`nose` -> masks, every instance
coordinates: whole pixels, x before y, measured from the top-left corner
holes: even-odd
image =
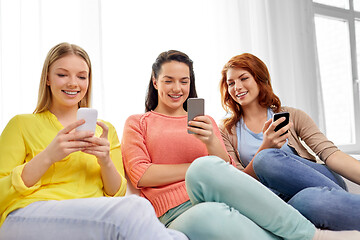
[[[242,88],[242,84],[240,80],[236,80],[235,83],[235,90],[238,90]]]
[[[181,88],[181,86],[180,82],[176,81],[173,86],[173,91],[176,92],[180,92]]]
[[[77,77],[72,75],[70,77],[69,75],[69,80],[67,84],[68,84],[69,87],[75,87],[79,84],[77,82]]]

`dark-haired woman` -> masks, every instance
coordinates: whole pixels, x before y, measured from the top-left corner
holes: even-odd
[[[126,171],[133,185],[141,191],[141,195],[146,198],[152,203],[159,218],[166,226],[183,232],[191,239],[197,240],[202,239],[263,239],[340,239],[350,232],[337,233],[316,230],[314,226],[293,208],[284,202],[264,186],[246,174],[239,171],[232,165],[233,161],[229,156],[222,141],[220,133],[214,120],[208,116],[200,116],[187,123],[186,100],[190,97],[196,97],[195,82],[192,60],[185,54],[178,51],[168,51],[160,54],[153,65],[146,102],[146,113],[130,116],[125,123],[122,145],[123,158]],[[187,130],[190,130],[196,134],[188,134]]]
[[[222,71],[222,78],[220,84],[223,108],[232,114],[225,120],[221,130],[227,150],[236,162],[238,168],[258,179],[265,185],[298,210],[318,227],[335,230],[360,230],[360,195],[352,194],[346,191],[346,186],[339,174],[355,182],[360,184],[360,162],[342,152],[330,141],[324,136],[310,117],[301,110],[289,107],[282,107],[280,100],[273,92],[267,67],[260,59],[248,52],[229,59]],[[273,114],[285,111],[290,113],[290,123],[278,131],[274,131],[275,127],[282,122],[284,117],[272,123]],[[316,163],[315,157],[304,146],[302,140],[325,164]]]

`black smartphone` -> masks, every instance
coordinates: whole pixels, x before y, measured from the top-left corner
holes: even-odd
[[[276,126],[274,130],[275,132],[277,131],[288,124],[289,124],[289,112],[278,112],[280,113],[275,113],[273,116],[273,122],[282,117],[283,117],[287,118],[277,126]],[[285,133],[281,134],[281,136],[288,132],[287,130]]]
[[[188,97],[187,102],[188,121],[188,122],[194,119],[195,117],[204,115],[204,99],[202,98],[189,98]],[[194,134],[192,131],[188,130],[189,135],[190,134]]]

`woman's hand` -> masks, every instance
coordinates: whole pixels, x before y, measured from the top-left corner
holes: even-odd
[[[216,137],[213,131],[213,127],[212,122],[209,117],[205,116],[197,116],[192,120],[188,122],[188,130],[189,130],[195,133],[194,136],[198,138],[200,140],[206,145],[211,144],[214,139],[216,139]]]
[[[97,124],[104,130],[99,138],[94,136],[84,139],[91,145],[82,150],[82,152],[96,156],[99,165],[101,170],[101,178],[103,182],[104,188],[105,193],[110,196],[114,196],[120,188],[122,183],[120,175],[110,157],[110,144],[108,140],[108,129],[107,125],[102,122],[98,121]],[[114,159],[117,161],[121,161],[121,159]]]
[[[214,155],[219,157],[228,162],[230,161],[230,158],[225,148],[221,142],[221,140],[215,135],[214,130],[213,124],[211,120],[208,116],[198,116],[193,119],[193,120],[188,122],[188,129],[196,134],[193,135],[203,142],[206,146],[209,155]]]
[[[102,134],[99,138],[94,136],[84,139],[91,145],[81,150],[82,152],[90,154],[96,156],[98,160],[99,165],[102,167],[112,163],[111,159],[110,158],[110,144],[108,140],[108,127],[102,122],[98,121],[97,124],[98,125],[103,129],[103,133]]]
[[[290,131],[288,131],[292,125],[292,123],[291,122],[277,131],[275,133],[274,129],[287,118],[283,117],[280,118],[274,122],[272,122],[272,118],[265,122],[265,123],[262,130],[263,134],[263,141],[261,145],[255,154],[253,158],[243,171],[248,174],[258,180],[259,180],[254,171],[253,166],[253,160],[258,153],[262,150],[269,148],[280,148],[286,143],[286,139],[290,136]]]
[[[265,122],[265,123],[262,130],[263,134],[263,141],[261,147],[260,145],[261,150],[269,148],[280,148],[286,143],[286,139],[288,138],[290,134],[289,130],[292,125],[292,123],[290,123],[275,132],[274,130],[281,122],[285,121],[285,117],[280,118],[274,122],[272,122],[272,118]]]
[[[63,159],[70,154],[77,151],[81,151],[92,144],[84,140],[94,135],[94,133],[90,131],[74,131],[75,128],[85,123],[85,120],[81,119],[67,126],[58,132],[58,133],[51,143],[47,146],[44,152],[46,155],[50,165]]]
[[[70,154],[74,152],[83,150],[92,144],[83,140],[87,138],[93,136],[94,133],[87,131],[74,131],[75,128],[85,123],[85,120],[81,119],[67,126],[58,132],[58,133],[49,145],[41,152],[25,165],[21,176],[25,185],[28,187],[30,187],[37,183],[45,173],[51,165],[63,159]]]

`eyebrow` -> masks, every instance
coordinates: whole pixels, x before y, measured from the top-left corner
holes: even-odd
[[[173,79],[175,78],[167,75],[163,76],[163,78],[166,78]],[[182,80],[187,79],[190,79],[190,77],[186,76],[188,77],[184,77],[180,79]]]
[[[62,70],[68,72],[70,71],[64,68],[60,67],[58,68],[55,69],[58,70]],[[87,74],[89,73],[85,70],[83,71],[77,72],[79,73],[83,73]]]
[[[238,78],[240,78],[244,75],[248,73],[245,72],[241,74]],[[227,81],[235,81],[232,79],[227,79]]]
[[[68,70],[64,68],[59,67],[54,70],[59,70],[68,71]]]

